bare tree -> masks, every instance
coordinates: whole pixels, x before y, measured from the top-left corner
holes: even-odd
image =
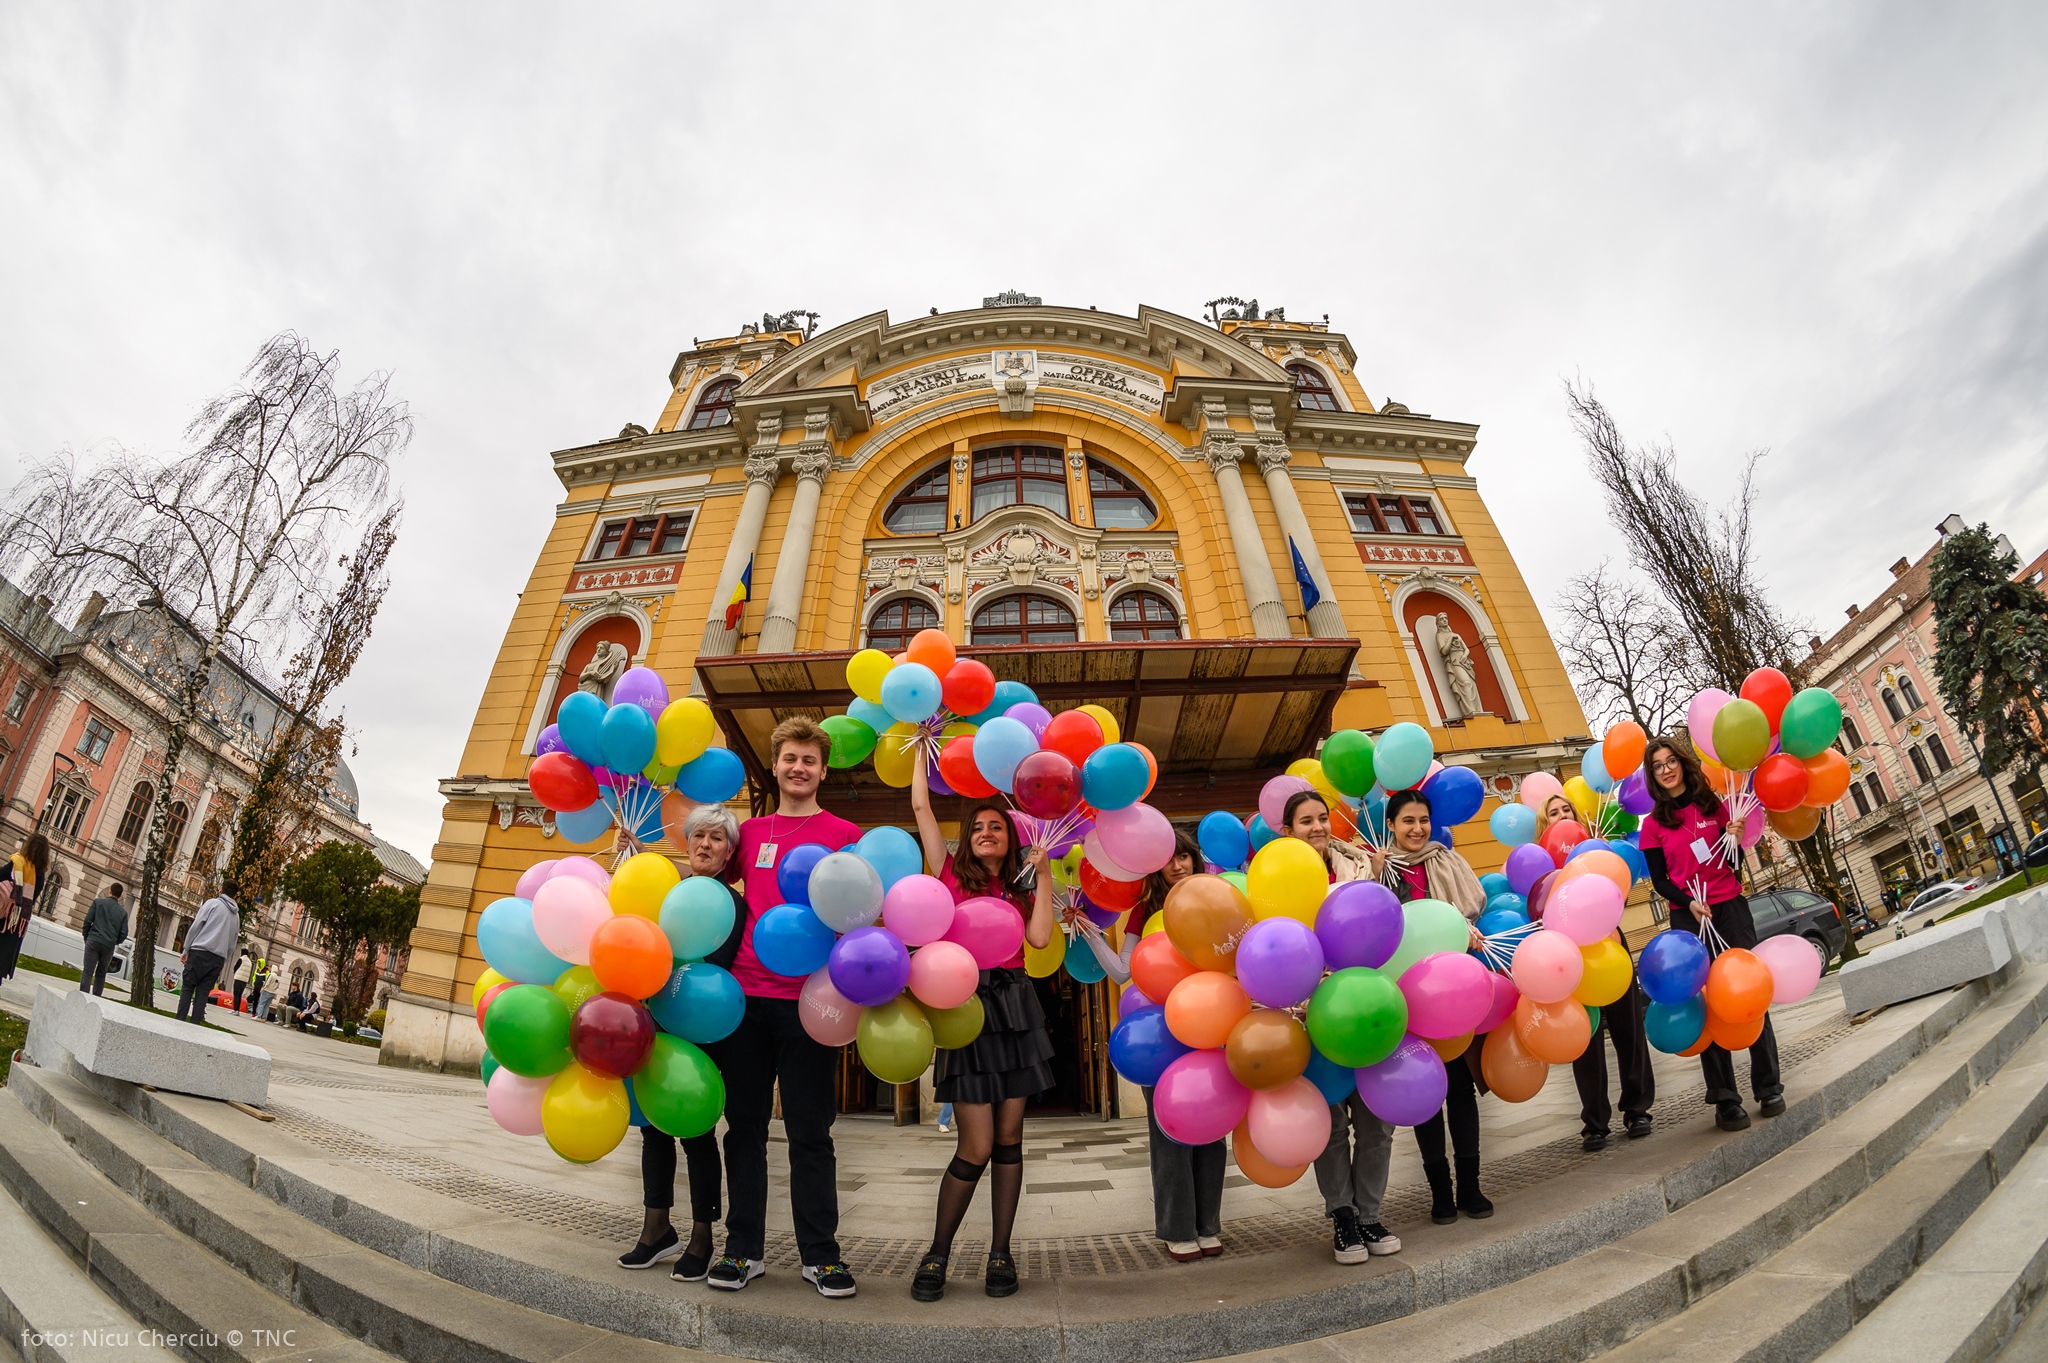
[[[121,449],[89,468],[67,454],[31,466],[0,513],[0,569],[17,574],[25,588],[67,605],[95,587],[116,602],[160,611],[174,621],[168,653],[154,665],[168,693],[164,761],[156,777],[139,900],[134,956],[145,964],[153,958],[166,857],[165,827],[184,751],[215,690],[215,669],[224,657],[243,663],[290,654],[305,600],[328,596],[339,543],[351,528],[383,515],[392,463],[410,442],[411,420],[404,403],[391,396],[388,374],[372,374],[345,391],[338,382],[339,354],[321,354],[296,333],[283,333],[266,341],[234,387],[207,403],[187,429],[190,450],[164,462]],[[138,969],[132,1003],[151,1004],[153,970]]]
[[[1572,578],[1555,602],[1567,628],[1559,649],[1590,721],[1600,730],[1627,718],[1652,735],[1664,734],[1683,719],[1687,702],[1699,687],[1693,653],[1672,612],[1635,580],[1617,572],[1605,561],[1592,571]]]

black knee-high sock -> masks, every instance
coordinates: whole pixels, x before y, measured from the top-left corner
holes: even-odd
[[[956,1155],[942,1179],[938,1200],[934,1238],[929,1253],[949,1257],[955,1234],[973,1199],[976,1187],[986,1166],[968,1162]]]
[[[1023,1147],[1021,1142],[997,1145],[993,1149],[991,1254],[1009,1255],[1010,1240],[1023,1182]]]

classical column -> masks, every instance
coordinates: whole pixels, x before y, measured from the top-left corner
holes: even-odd
[[[798,616],[816,524],[823,483],[832,461],[827,449],[811,449],[797,455],[791,462],[798,481],[768,598],[758,651],[762,653],[791,652],[796,642]]]
[[[1312,532],[1308,525],[1288,470],[1291,451],[1284,443],[1266,442],[1261,445],[1257,457],[1283,533],[1292,540],[1305,563],[1321,600],[1307,612],[1309,634],[1314,637],[1337,638],[1350,637]]]
[[[772,491],[782,468],[780,459],[770,452],[750,455],[744,464],[748,485],[731,536],[709,608],[705,630],[699,650],[699,656],[730,655],[736,651],[739,629],[725,627],[724,617],[731,598],[750,559],[757,550]]]
[[[1205,445],[1204,457],[1217,480],[1238,569],[1249,602],[1255,635],[1264,638],[1287,638],[1292,634],[1273,570],[1238,466],[1244,453],[1240,445],[1226,436],[1212,436]]]

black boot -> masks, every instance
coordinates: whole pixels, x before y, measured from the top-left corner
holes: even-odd
[[[1459,1207],[1454,1194],[1451,1169],[1448,1161],[1442,1159],[1426,1160],[1422,1164],[1432,1193],[1431,1221],[1440,1225],[1453,1223],[1458,1219]]]
[[[1486,1219],[1494,1214],[1493,1204],[1484,1196],[1479,1187],[1479,1157],[1461,1155],[1456,1158],[1457,1184],[1457,1208],[1474,1219]]]

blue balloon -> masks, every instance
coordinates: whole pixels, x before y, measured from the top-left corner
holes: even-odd
[[[1606,793],[1613,789],[1615,782],[1605,769],[1603,746],[1597,743],[1585,750],[1581,764],[1581,776],[1596,793]]]
[[[941,680],[930,668],[920,664],[907,661],[896,665],[885,674],[881,688],[882,706],[898,721],[917,723],[931,717],[939,709],[942,699]]]
[[[1192,1049],[1174,1037],[1166,1026],[1164,1007],[1150,1007],[1125,1016],[1113,1031],[1110,1043],[1110,1057],[1113,1066],[1122,1077],[1141,1086],[1154,1086],[1171,1062]]]
[[[1389,841],[1385,812],[1387,800],[1385,790],[1376,784],[1362,800],[1361,810],[1367,826],[1371,829],[1374,841],[1383,844]]]
[[[1036,702],[1037,698],[1034,691],[1023,683],[1007,680],[998,680],[991,704],[976,715],[962,717],[968,722],[978,725],[1005,714],[1012,705],[1025,702]]]
[[[1379,784],[1391,791],[1414,786],[1424,778],[1434,757],[1433,742],[1427,730],[1412,722],[1401,722],[1392,726],[1374,742],[1374,769]]]
[[[1526,845],[1535,841],[1537,834],[1537,812],[1520,802],[1503,803],[1489,818],[1489,829],[1495,840],[1510,848]]]
[[[1331,1106],[1345,1101],[1356,1089],[1356,1071],[1338,1064],[1312,1047],[1310,1060],[1303,1076],[1313,1082]]]
[[[654,719],[639,705],[626,703],[612,706],[602,718],[601,733],[605,766],[616,772],[638,772],[648,766],[655,756],[656,730]]]
[[[924,860],[922,850],[917,840],[901,827],[883,825],[870,830],[859,839],[854,850],[876,870],[885,891],[906,877],[924,872]]]
[[[1251,818],[1247,832],[1249,849],[1253,854],[1278,836],[1265,821],[1262,815],[1255,813]]]
[[[1651,938],[1638,959],[1637,972],[1645,992],[1655,1002],[1675,1007],[1698,995],[1706,982],[1711,959],[1705,945],[1693,934],[1677,929],[1668,929]]]
[[[1484,783],[1475,771],[1460,766],[1446,766],[1427,779],[1422,789],[1430,802],[1433,824],[1447,828],[1467,821],[1476,816],[1483,805],[1485,794]]]
[[[882,705],[857,697],[847,706],[847,714],[852,718],[866,724],[879,735],[892,727],[896,720]]]
[[[1706,1007],[1703,995],[1697,995],[1675,1006],[1653,1001],[1645,1008],[1644,1027],[1648,1042],[1659,1051],[1674,1054],[1687,1050],[1698,1041],[1706,1020]]]
[[[1235,815],[1219,810],[1205,815],[1198,826],[1198,842],[1205,858],[1211,863],[1228,870],[1240,869],[1246,864],[1251,850],[1250,835],[1245,826]]]
[[[633,1087],[633,1081],[631,1077],[626,1077],[624,1081],[629,1100],[629,1125],[633,1127],[645,1127],[652,1126],[639,1107]]]
[[[1529,922],[1526,913],[1511,907],[1504,906],[1499,908],[1489,907],[1479,918],[1476,925],[1482,936],[1491,937],[1527,926]],[[1502,896],[1501,898],[1521,899],[1521,896]]]
[[[684,796],[703,804],[722,803],[736,795],[743,785],[745,777],[740,758],[730,748],[710,747],[699,757],[679,768],[674,783],[675,789]]]
[[[1431,840],[1450,850],[1455,850],[1455,845],[1450,827],[1435,825],[1433,822],[1430,836]]]
[[[1567,855],[1567,863],[1578,856],[1585,852],[1595,850],[1613,850],[1611,843],[1599,838],[1588,838],[1574,845]]]
[[[604,766],[603,722],[609,708],[601,698],[589,692],[578,690],[565,697],[557,712],[556,723],[561,740],[572,754],[592,767]]]
[[[1069,942],[1064,961],[1068,973],[1078,984],[1092,984],[1106,978],[1106,969],[1083,939],[1077,935]]]
[[[588,843],[603,835],[613,824],[612,808],[602,797],[582,810],[572,811],[558,811],[555,816],[555,826],[568,842],[579,844]]]
[[[1081,770],[1083,799],[1099,810],[1119,810],[1129,807],[1142,798],[1151,779],[1151,767],[1138,749],[1129,744],[1119,742],[1099,747],[1085,759]]]
[[[806,906],[782,904],[761,915],[752,928],[752,944],[756,956],[764,968],[772,973],[794,978],[805,978],[827,964],[837,935]]]
[[[1633,880],[1640,881],[1647,879],[1649,875],[1648,861],[1632,839],[1610,842],[1610,848],[1628,864]]]
[[[1496,895],[1510,892],[1512,887],[1507,877],[1499,872],[1488,872],[1479,877],[1482,890],[1489,901]]]
[[[489,966],[508,979],[524,984],[551,985],[570,965],[543,946],[533,926],[533,906],[529,900],[508,896],[495,901],[480,914],[476,931],[479,948]]]
[[[644,1002],[660,1028],[700,1046],[724,1039],[736,1029],[744,1014],[745,1000],[738,982],[726,969],[698,960],[677,967],[664,987]]]
[[[810,902],[808,883],[812,869],[832,850],[816,843],[802,843],[783,853],[776,871],[778,889],[784,903],[809,907]]]
[[[636,778],[623,797],[610,787],[601,787],[601,801],[622,826],[633,822],[633,836],[641,842],[658,841],[663,835],[660,800],[653,787],[645,781]]]
[[[658,911],[658,923],[670,943],[673,958],[680,961],[700,960],[718,950],[730,936],[737,914],[737,908],[729,889],[710,876],[692,876],[681,881],[667,892]]]
[[[1494,895],[1490,895],[1484,907],[1486,911],[1506,909],[1522,915],[1526,921],[1527,911],[1527,900],[1525,896],[1509,889]]]
[[[1039,748],[1038,738],[1020,721],[998,715],[981,725],[975,736],[973,755],[975,764],[983,778],[1004,793],[1012,792],[1014,772],[1019,763]]]

